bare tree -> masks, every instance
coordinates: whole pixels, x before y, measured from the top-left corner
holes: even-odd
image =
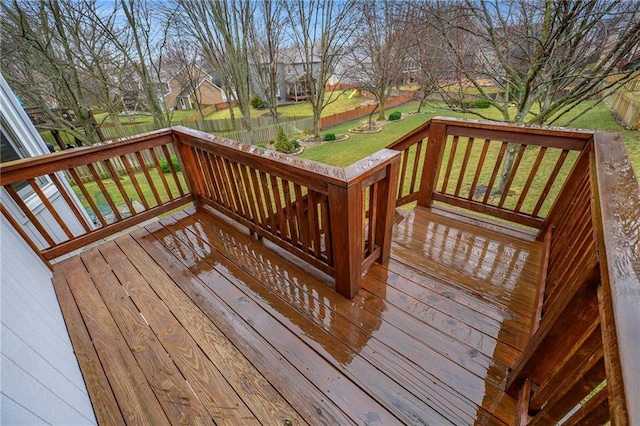
[[[187,94],[195,106],[201,117],[204,118],[203,111],[201,87],[203,79],[207,78],[206,71],[202,68],[201,57],[196,46],[187,42],[184,38],[179,35],[171,41],[172,43],[165,54],[163,61],[163,67],[172,74],[179,85],[180,94]]]
[[[336,96],[326,96],[326,84],[332,76],[337,64],[346,54],[352,35],[359,23],[359,16],[353,13],[355,5],[355,0],[287,0],[286,5],[290,37],[303,65],[305,75],[301,76],[308,85],[309,93],[307,99],[311,106],[314,120],[314,136],[319,138],[321,113],[326,106],[336,100]]]
[[[409,12],[409,2],[386,0],[375,2],[363,0],[358,3],[357,13],[361,14],[362,19],[356,30],[353,50],[348,55],[353,66],[349,71],[351,78],[359,81],[366,90],[373,94],[379,105],[378,120],[385,120],[385,103],[390,96],[392,87],[401,81],[407,57],[407,48],[410,37],[406,34],[407,24],[406,17]]]
[[[249,49],[252,79],[265,99],[271,116],[278,122],[277,106],[278,102],[278,87],[283,78],[282,71],[278,65],[280,59],[280,47],[284,40],[285,21],[283,4],[281,0],[274,1],[270,0],[259,0],[256,4],[253,23],[250,27]]]
[[[79,141],[90,144],[98,141],[97,129],[86,104],[89,93],[84,83],[88,70],[83,68],[82,57],[76,50],[77,46],[75,33],[84,27],[80,16],[73,8],[72,2],[47,0],[37,3],[12,1],[2,3],[2,30],[4,40],[2,44],[2,67],[6,72],[6,78],[16,92],[20,94],[27,103],[40,109],[57,125]],[[71,122],[50,110],[51,105],[71,108],[84,131],[78,131]]]
[[[442,4],[436,22],[444,37],[467,81],[501,113],[504,121],[531,124],[553,123],[561,116],[585,100],[608,93],[630,79],[632,71],[624,72],[617,81],[607,81],[607,76],[617,73],[629,54],[640,41],[640,4],[635,1],[593,0],[560,2],[520,0],[505,2],[494,0],[475,1],[466,0],[463,4],[453,6],[449,3]],[[462,47],[455,44],[456,37],[449,36],[451,31],[463,31],[477,40],[480,48],[476,50],[477,67],[469,67],[463,63],[465,53]],[[486,89],[488,81],[504,91],[503,99],[492,99]],[[453,12],[459,19],[450,19]]]
[[[251,114],[249,102],[250,95],[248,42],[253,13],[253,3],[248,0],[222,1],[178,0],[178,4],[183,20],[183,27],[200,45],[204,54],[215,66],[226,87],[232,87],[231,93],[239,108],[242,115],[243,128],[251,130]]]

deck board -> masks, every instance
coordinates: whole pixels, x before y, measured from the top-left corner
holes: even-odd
[[[69,330],[81,337],[72,339],[80,363],[96,411],[116,405],[130,425],[144,420],[178,423],[186,419],[196,423],[269,424],[512,424],[517,402],[503,392],[507,372],[523,348],[529,328],[541,251],[540,243],[526,241],[417,209],[395,225],[390,264],[373,266],[363,280],[363,288],[351,302],[336,293],[321,276],[283,258],[279,253],[205,212],[183,211],[55,265],[54,280]],[[100,423],[109,424],[107,416],[99,416]],[[132,369],[128,381],[120,376]],[[143,392],[132,392],[137,385]]]

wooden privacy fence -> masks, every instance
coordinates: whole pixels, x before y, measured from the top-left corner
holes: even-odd
[[[251,131],[244,130],[240,130],[232,132],[227,132],[222,135],[227,138],[242,142],[248,144],[267,143],[275,140],[277,135],[278,127],[281,127],[285,133],[289,135],[312,131],[313,129],[313,118],[304,118],[295,120],[283,122],[265,127],[252,129]]]
[[[618,118],[625,123],[626,126],[632,130],[640,128],[640,101],[632,97],[632,94],[622,91],[617,91],[617,92],[605,98],[605,102],[614,112]],[[636,81],[640,84],[640,78]]]
[[[320,123],[320,128],[324,129],[332,127],[363,117],[367,116],[378,108],[377,104],[357,108],[328,116],[322,117]],[[415,97],[415,92],[407,92],[402,95],[394,97],[388,99],[385,106],[388,109],[411,101]]]
[[[278,124],[275,121],[272,117],[255,117],[251,119],[252,129],[251,133],[243,129],[243,122],[239,119],[193,120],[185,120],[181,122],[181,125],[198,130],[222,135],[226,137],[246,143],[251,144],[273,141],[279,124],[289,134],[299,133],[303,131],[309,131],[313,129],[313,117],[293,117],[279,117]],[[121,129],[114,127],[102,127],[105,138],[111,140],[132,136],[156,130],[154,123],[144,123],[142,124],[123,125]]]
[[[269,240],[335,278],[337,291],[351,299],[359,290],[362,273],[375,261],[386,261],[389,255],[399,155],[396,151],[383,150],[345,169],[336,168],[258,148],[183,127],[175,127],[104,145],[71,150],[0,165],[0,182],[14,203],[10,208],[2,202],[2,212],[36,252],[47,261],[192,201],[198,206],[213,207],[246,226],[254,233]],[[27,205],[13,185],[25,180],[44,207],[45,213],[35,211],[34,203]],[[49,181],[61,195],[62,203],[56,202],[42,190],[43,181]],[[78,204],[61,183],[66,174],[73,180],[74,191],[84,204]],[[181,173],[169,160],[174,146],[181,158]],[[88,169],[94,181],[85,184],[77,172],[82,168]],[[168,173],[162,173],[160,165],[161,160],[168,161]],[[121,164],[128,173],[125,178],[117,169]],[[51,227],[62,230],[54,236]],[[98,168],[105,168],[107,174],[98,173]],[[136,173],[133,165],[139,165],[141,171]],[[146,155],[152,159],[151,165],[145,159]],[[183,172],[189,185],[182,180]]]
[[[518,399],[519,425],[540,425],[555,424],[565,418],[563,425],[573,425],[588,420],[590,424],[603,424],[610,420],[615,425],[636,424],[640,416],[640,365],[638,361],[640,350],[640,250],[640,187],[627,158],[623,143],[618,135],[566,130],[534,128],[448,119],[435,118],[389,146],[402,152],[397,206],[416,201],[420,206],[431,207],[438,202],[504,219],[535,228],[539,240],[544,241],[545,253],[541,266],[529,342],[510,373],[506,390]],[[494,188],[502,177],[504,184],[503,191],[494,195]],[[502,168],[507,160],[512,164],[505,175]],[[506,160],[507,151],[512,151],[512,159]]]
[[[389,255],[399,154],[390,150],[382,150],[344,169],[329,166],[242,144],[185,128],[175,128],[174,132],[185,167],[189,170],[198,170],[202,173],[188,174],[197,205],[207,205],[247,226],[251,232],[269,240],[335,278],[337,291],[351,299],[360,288],[361,275],[374,261],[385,262]]]

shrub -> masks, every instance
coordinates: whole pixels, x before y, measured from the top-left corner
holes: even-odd
[[[396,121],[401,119],[402,115],[403,114],[399,111],[393,111],[389,116],[389,121]]]
[[[324,136],[324,141],[334,141],[336,140],[336,136],[335,133],[326,133]]]
[[[257,144],[256,145],[256,146],[262,148],[266,149],[268,147],[263,143],[259,143]]]
[[[274,145],[274,149],[279,152],[290,153],[293,149],[293,145],[282,128],[279,125]]]
[[[257,94],[254,94],[250,101],[252,107],[256,109],[262,109],[265,107],[265,103],[263,99]]]
[[[299,149],[300,147],[300,142],[299,144],[298,140],[294,139],[292,140],[291,141],[293,148],[294,149]]]
[[[479,99],[475,100],[474,104],[476,108],[488,108],[492,105],[490,103],[487,99],[481,98],[483,99]]]
[[[469,100],[463,100],[462,102],[461,100],[460,106],[465,109],[473,108],[474,106],[474,102]]]
[[[162,172],[166,174],[171,173],[171,169],[167,160],[165,159],[164,159],[159,162]],[[174,168],[176,171],[180,171],[180,164],[176,156],[172,156],[171,158],[171,162],[173,163]]]

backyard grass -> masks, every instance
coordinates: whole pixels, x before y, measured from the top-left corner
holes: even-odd
[[[151,187],[143,172],[139,172],[134,175],[141,189],[142,194],[147,201],[150,207],[154,207],[158,205]],[[156,188],[161,202],[164,203],[170,200],[160,176],[161,170],[154,168],[149,170],[153,186]],[[109,194],[112,198],[116,206],[122,206],[126,205],[125,201],[112,178],[102,180]],[[120,176],[120,182],[129,198],[142,203],[140,197],[136,191],[130,176]],[[164,175],[173,198],[180,196],[176,183],[171,174]],[[96,182],[93,181],[84,183],[85,188],[95,201],[95,195],[102,192]],[[74,184],[72,188],[80,200],[87,211],[91,211],[89,204],[78,186]],[[184,192],[188,191],[182,172],[177,172],[178,179]]]
[[[404,114],[416,110],[417,101],[392,109],[403,112],[404,120],[386,124],[381,132],[373,134],[358,134],[348,133],[350,137],[347,141],[329,143],[308,148],[302,153],[301,157],[341,167],[351,164],[383,148],[418,126],[435,116],[442,116],[477,119],[473,114],[456,113],[437,105],[426,106],[424,114]],[[556,125],[562,126],[584,111],[584,114],[571,123],[571,128],[577,128],[620,132],[623,138],[635,170],[640,170],[640,131],[630,131],[623,128],[617,123],[611,111],[601,103],[594,106],[594,102],[585,102],[560,119]],[[446,166],[449,160],[451,141],[448,142],[438,180],[437,189],[442,192],[452,194],[458,189],[460,197],[468,196],[482,149],[482,144],[477,141],[472,144],[467,169],[461,173],[464,154],[468,142],[466,138],[460,138],[457,150],[451,165],[450,177],[447,186],[443,188]],[[540,165],[529,191],[523,199],[520,210],[528,214],[533,211],[560,154],[559,149],[549,149]],[[538,153],[538,148],[531,147],[525,150],[521,163],[504,203],[504,208],[513,209],[519,201],[529,173]],[[565,162],[539,213],[543,218],[547,214],[560,189],[577,157],[577,153],[571,153]],[[478,186],[487,184],[491,176],[501,142],[492,142],[479,176]],[[326,130],[336,133],[347,133],[348,129],[365,120],[364,118]],[[410,185],[415,149],[409,152],[408,170],[404,181],[407,189]],[[498,120],[501,114],[496,110],[486,109],[482,113]],[[492,193],[488,204],[496,205],[501,198]],[[481,200],[484,193],[480,192],[473,198]],[[419,177],[415,184],[417,189],[419,183]],[[409,193],[405,190],[404,195]]]
[[[374,99],[370,96],[355,95],[350,100],[348,95],[351,95],[352,91],[341,92],[341,91],[331,94],[333,101],[323,109],[322,116],[327,116],[357,108],[363,101]],[[307,102],[302,102],[278,107],[278,112],[281,116],[290,117],[307,117],[312,116],[311,105]],[[206,119],[221,119],[230,118],[230,113],[228,107],[226,109],[214,112],[206,117]],[[251,117],[258,117],[269,112],[268,109],[258,110],[251,107]],[[235,107],[234,110],[235,117],[238,118],[241,116],[239,108]]]
[[[477,119],[478,117],[469,113],[460,113],[452,111],[437,104],[425,105],[422,110],[427,113],[415,114],[405,114],[409,112],[416,111],[418,102],[411,102],[388,111],[402,111],[404,119],[386,124],[381,132],[373,134],[359,134],[349,133],[349,139],[341,142],[334,142],[308,148],[302,153],[301,157],[341,167],[348,165],[388,145],[421,124],[436,116]],[[635,170],[640,170],[640,130],[626,130],[616,122],[612,112],[604,104],[600,103],[569,124],[571,128],[577,128],[594,130],[613,131],[620,133],[624,141]],[[594,105],[595,101],[586,101],[555,123],[556,126],[565,126],[570,120]],[[364,121],[366,117],[323,131],[323,134],[328,132],[339,133],[347,133],[349,129]],[[490,108],[481,110],[483,114],[497,120],[502,117],[497,110]]]

